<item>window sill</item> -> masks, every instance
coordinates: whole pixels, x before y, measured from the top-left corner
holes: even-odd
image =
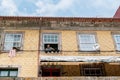
[[[95,53],[100,54],[100,50],[95,50],[97,51],[77,51],[81,54],[83,53],[90,54],[97,54]]]
[[[116,50],[116,53],[119,54],[120,54],[120,50]]]
[[[9,51],[4,51],[4,50],[0,52],[1,54],[4,53],[9,53]]]
[[[63,51],[55,52],[46,52],[43,50],[44,51],[40,51],[40,53],[47,54],[61,54],[62,52]]]
[[[4,50],[0,52],[0,54],[5,53],[9,53],[9,51],[6,51]],[[18,51],[15,53],[22,53],[22,51]]]

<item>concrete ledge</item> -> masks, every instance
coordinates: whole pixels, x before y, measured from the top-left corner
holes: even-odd
[[[4,78],[6,77],[2,78],[1,76],[0,80],[120,80],[120,77],[114,77],[110,76],[112,77],[43,77],[33,78],[29,77],[23,78]]]

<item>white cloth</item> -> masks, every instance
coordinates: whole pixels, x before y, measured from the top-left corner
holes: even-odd
[[[15,57],[16,53],[16,50],[13,49],[9,51],[9,57]]]

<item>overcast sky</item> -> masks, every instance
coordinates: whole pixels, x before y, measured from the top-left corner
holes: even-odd
[[[120,5],[120,0],[0,0],[0,16],[57,16],[61,17],[59,16],[80,17],[113,17],[113,16],[117,9]]]

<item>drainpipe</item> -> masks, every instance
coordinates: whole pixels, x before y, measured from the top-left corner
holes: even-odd
[[[41,37],[41,32],[42,22],[42,18],[40,18],[40,23],[39,30],[39,34],[38,47],[38,78],[39,76],[39,70],[40,72],[40,78],[42,74],[41,70],[41,66],[40,53],[40,49],[41,41],[40,43]]]
[[[0,28],[0,55],[2,53],[3,45],[3,39],[4,33],[4,29]]]

